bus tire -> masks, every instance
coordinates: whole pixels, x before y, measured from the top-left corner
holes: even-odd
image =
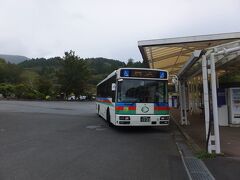
[[[112,127],[113,125],[111,122],[110,117],[111,119],[110,114],[109,107],[107,110],[106,119],[109,126]]]
[[[98,105],[98,115],[100,118],[100,105]]]

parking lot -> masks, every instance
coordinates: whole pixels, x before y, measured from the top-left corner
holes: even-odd
[[[171,131],[167,131],[161,128],[152,128],[148,127],[142,128],[110,128],[105,121],[95,114],[95,102],[48,102],[26,101],[0,101],[0,179],[95,179],[186,179],[187,176],[183,166]]]

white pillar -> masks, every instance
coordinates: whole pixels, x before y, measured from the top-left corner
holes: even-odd
[[[184,120],[183,115],[183,103],[182,88],[182,84],[180,80],[178,84],[179,86],[179,95],[180,109],[181,115],[180,113],[181,117],[181,118],[180,122],[182,126],[183,123],[183,118]]]
[[[189,124],[187,122],[187,117],[186,102],[186,97],[185,86],[185,82],[179,81],[179,92],[180,104],[181,118],[181,122],[180,120],[181,125],[185,125]]]
[[[215,65],[214,54],[212,53],[210,54],[211,72],[211,82],[212,98],[213,113],[214,123],[214,129],[215,141],[216,153],[219,154],[220,152],[220,144],[219,129],[218,114],[217,97],[216,82],[216,78]]]
[[[183,106],[184,114],[183,112],[184,116],[183,123],[184,125],[188,125],[189,124],[187,120],[187,105],[186,90],[186,82],[183,82],[182,86],[183,90],[182,89],[183,93],[182,92],[183,96]]]
[[[208,84],[208,79],[207,64],[206,57],[204,54],[202,57],[202,73],[203,87],[204,103],[204,107],[205,121],[206,137],[206,141],[207,139],[209,127],[209,101]],[[208,143],[208,152],[211,153],[211,137]]]

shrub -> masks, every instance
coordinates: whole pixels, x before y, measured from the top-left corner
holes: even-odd
[[[6,98],[14,95],[14,91],[15,89],[14,85],[5,83],[1,83],[0,86],[0,94],[2,94],[4,98]]]

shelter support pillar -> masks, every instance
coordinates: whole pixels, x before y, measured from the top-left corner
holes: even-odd
[[[216,76],[215,63],[214,55],[212,52],[210,55],[211,73],[211,83],[212,97],[213,115],[214,123],[214,127],[215,145],[215,150],[218,155],[220,152],[220,144],[219,127],[218,113],[217,96]]]
[[[187,114],[186,99],[186,91],[185,82],[183,81],[179,81],[179,92],[180,104],[181,118],[181,122],[180,120],[181,125],[187,125],[189,124],[187,118]]]
[[[217,152],[215,153],[219,154],[220,152],[220,143],[219,130],[217,102],[217,93],[215,65],[214,54],[211,54],[209,59],[210,63],[210,70],[209,68],[207,59],[205,55],[202,56],[202,73],[203,85],[204,105],[205,124],[206,132],[206,139],[208,143],[207,145],[207,149],[209,153]],[[210,111],[214,112],[213,113],[213,132],[211,132],[212,128],[211,126]],[[209,91],[208,80],[208,74],[210,74],[211,80],[211,91]],[[209,98],[209,92],[211,92],[211,98],[210,100]],[[210,101],[211,100],[212,104]]]
[[[183,102],[182,98],[183,100],[182,93],[182,84],[179,80],[178,86],[179,84],[179,97],[180,109],[180,113],[181,117],[180,122],[182,125],[183,113]]]
[[[204,54],[202,57],[202,70],[203,90],[204,109],[205,121],[206,135],[206,139],[208,139],[209,125],[210,125],[209,122],[210,122],[209,115],[210,111],[209,110],[209,97],[208,80],[208,72],[206,56]],[[211,142],[209,139],[207,147],[208,153],[211,153],[212,151]],[[212,139],[212,135],[210,133],[210,139]]]
[[[195,112],[199,112],[200,111],[199,106],[200,108],[201,99],[198,97],[200,96],[199,93],[199,82],[197,77],[195,77],[194,80],[194,99],[195,103],[194,108],[195,106]]]

